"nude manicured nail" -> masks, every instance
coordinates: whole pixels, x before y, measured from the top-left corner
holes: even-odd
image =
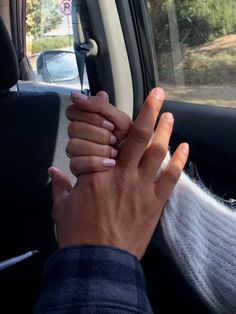
[[[112,123],[106,120],[103,120],[101,126],[106,129],[110,131],[113,131],[115,129],[115,125]]]
[[[104,167],[114,167],[116,165],[116,161],[114,159],[104,158],[102,163]]]
[[[186,155],[188,155],[189,151],[189,145],[186,143],[182,144],[182,148],[181,146],[182,152]]]
[[[117,139],[116,136],[112,135],[111,134],[110,144],[113,145],[117,143]]]
[[[174,119],[172,113],[164,113],[162,116],[162,120],[163,118],[166,122],[170,123],[173,123]]]
[[[117,150],[113,148],[111,150],[111,158],[113,158],[117,157],[118,153],[118,150]]]
[[[83,94],[80,94],[76,92],[72,91],[71,93],[71,97],[75,99],[85,100],[89,99],[87,98],[89,97]]]

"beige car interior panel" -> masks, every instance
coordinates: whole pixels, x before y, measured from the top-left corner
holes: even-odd
[[[98,0],[98,4],[100,9],[101,16],[104,24],[105,37],[106,36],[109,55],[112,69],[112,73],[114,85],[115,99],[115,103],[117,108],[125,112],[132,118],[133,114],[133,106],[129,105],[133,103],[133,91],[132,80],[128,57],[127,52],[118,13],[116,6],[115,0]]]
[[[76,178],[71,172],[69,168],[70,160],[66,154],[66,147],[68,143],[69,139],[68,135],[67,130],[69,124],[69,120],[66,118],[65,111],[67,107],[71,104],[70,96],[63,94],[58,94],[60,98],[60,116],[59,120],[57,137],[56,142],[53,161],[52,166],[57,168],[64,172],[70,179],[73,185],[76,181]]]

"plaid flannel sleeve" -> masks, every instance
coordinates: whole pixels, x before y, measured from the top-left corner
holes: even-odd
[[[35,309],[35,314],[58,313],[56,314],[73,313],[101,313],[105,314],[110,313],[146,313],[152,313],[151,307],[147,297],[144,274],[140,264],[136,257],[123,250],[107,246],[85,245],[75,246],[62,249],[53,254],[46,263],[43,279],[42,289]]]

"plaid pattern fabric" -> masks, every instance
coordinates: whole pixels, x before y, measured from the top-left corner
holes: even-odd
[[[110,313],[152,313],[151,307],[146,294],[145,278],[140,264],[136,257],[122,250],[107,246],[85,245],[68,247],[58,251],[51,256],[46,264],[43,279],[42,291],[36,306],[36,314],[57,313],[99,313],[103,314]]]

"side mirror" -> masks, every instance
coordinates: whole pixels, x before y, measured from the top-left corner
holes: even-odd
[[[53,50],[54,51],[45,51],[40,54],[37,59],[37,69],[38,73],[42,78],[43,81],[49,83],[59,83],[59,84],[64,82],[76,84],[76,83],[80,83],[77,66],[75,54],[73,52]]]

